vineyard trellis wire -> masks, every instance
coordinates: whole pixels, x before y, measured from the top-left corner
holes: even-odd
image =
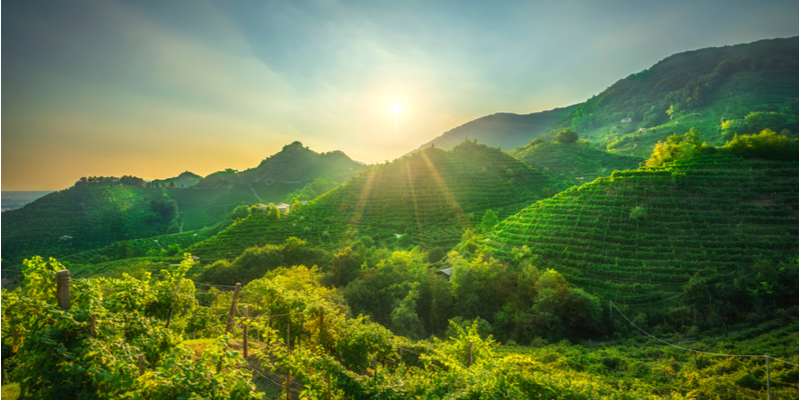
[[[788,361],[772,357],[766,354],[732,354],[708,352],[699,350],[682,347],[659,338],[645,331],[634,323],[610,300],[609,304],[613,306],[620,314],[627,321],[633,326],[646,335],[669,346],[677,348],[681,350],[713,356],[730,357],[743,357],[747,358],[762,357],[789,364],[796,366],[800,366],[798,364]]]

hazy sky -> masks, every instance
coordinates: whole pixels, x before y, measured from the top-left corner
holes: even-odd
[[[642,70],[673,53],[701,48],[798,35],[798,1],[525,1],[515,2],[471,1],[355,1],[319,0],[243,1],[165,0],[137,1],[97,0],[43,1],[28,0],[2,3],[2,190],[42,190],[67,188],[84,175],[136,175],[146,179],[167,178],[188,170],[203,175],[226,168],[247,169],[296,139],[318,152],[341,150],[356,160],[372,163],[396,158],[449,129],[479,117],[497,112],[529,113],[582,102],[625,76]],[[396,132],[393,105],[400,106]]]

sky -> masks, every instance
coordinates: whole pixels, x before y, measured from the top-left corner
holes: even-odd
[[[2,4],[2,101],[1,118],[2,190],[61,190],[84,176],[137,176],[150,180],[176,176],[187,170],[204,176],[224,168],[248,169],[295,140],[318,152],[341,150],[356,160],[372,163],[395,159],[446,131],[474,119],[498,112],[531,113],[583,102],[624,77],[640,71],[677,52],[798,35],[798,1],[788,1],[569,1],[415,1],[373,1],[95,0],[46,1],[30,0]]]

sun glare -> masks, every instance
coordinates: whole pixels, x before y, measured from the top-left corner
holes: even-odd
[[[398,114],[400,110],[400,108],[399,104],[394,104],[394,107],[393,105],[392,109],[395,114]]]

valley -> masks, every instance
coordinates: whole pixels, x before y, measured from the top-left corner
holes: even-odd
[[[798,180],[797,37],[679,53],[622,80],[583,103],[534,114],[495,114],[460,125],[394,161],[369,165],[355,161],[341,151],[317,153],[296,140],[247,170],[225,169],[203,177],[187,171],[175,177],[148,181],[135,176],[81,178],[70,188],[45,195],[2,216],[2,296],[3,396],[26,398],[187,398],[200,393],[209,398],[369,399],[374,398],[703,399],[796,398],[798,387],[798,211],[800,184]],[[55,284],[63,269],[71,276]]]

